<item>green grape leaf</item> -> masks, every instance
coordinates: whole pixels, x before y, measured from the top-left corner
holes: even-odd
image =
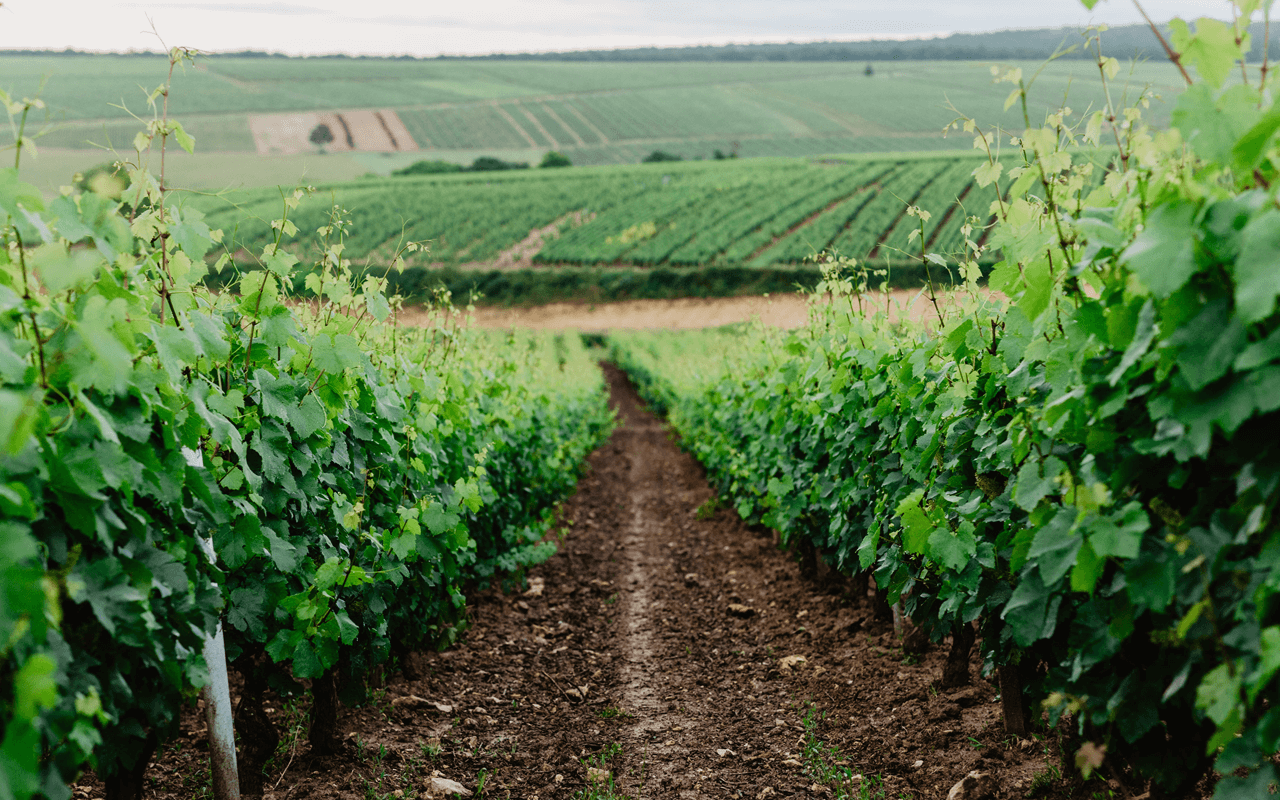
[[[935,528],[928,538],[928,554],[931,559],[945,567],[954,571],[962,571],[976,554],[977,547],[972,523],[964,520],[954,532],[942,526]]]
[[[1193,390],[1199,390],[1226,374],[1233,362],[1247,344],[1248,333],[1239,318],[1230,316],[1228,301],[1224,298],[1206,305],[1198,315],[1178,328],[1168,340],[1171,344],[1180,348],[1177,362],[1183,377]]]
[[[1280,358],[1280,328],[1278,328],[1262,340],[1249,344],[1236,358],[1232,368],[1238,371],[1247,371]],[[0,343],[1,348],[4,343]]]
[[[1086,541],[1078,552],[1076,563],[1071,573],[1070,582],[1072,591],[1091,593],[1096,585],[1106,565],[1106,561],[1095,553],[1090,543]]]
[[[320,655],[309,640],[304,639],[297,644],[293,653],[292,668],[294,676],[301,679],[313,679],[321,677],[325,671],[325,666],[321,660]]]
[[[181,123],[175,120],[170,120],[170,125],[174,136],[180,147],[189,154],[194,154],[194,137],[187,133]]]
[[[1277,253],[1280,253],[1280,211],[1270,209],[1257,216],[1247,225],[1242,233],[1241,251],[1234,266],[1236,312],[1242,322],[1248,324],[1262,320],[1273,313],[1280,290],[1280,270],[1276,269]]]
[[[231,592],[227,618],[230,625],[239,630],[247,632],[255,639],[261,639],[266,635],[265,619],[268,608],[268,594],[264,586],[259,585],[247,588],[237,588]]]
[[[93,229],[83,222],[75,198],[67,196],[60,196],[49,202],[48,211],[54,218],[52,224],[61,237],[73,243],[91,237],[94,233]]]
[[[1232,164],[1235,170],[1243,174],[1248,174],[1257,166],[1273,136],[1280,127],[1280,106],[1273,105],[1246,133],[1237,140],[1232,149]]]
[[[1141,505],[1135,502],[1130,502],[1121,509],[1119,514],[1113,513],[1094,517],[1087,521],[1084,526],[1092,550],[1099,557],[1114,557],[1132,559],[1137,558],[1143,535],[1150,526],[1150,522]]]
[[[0,168],[0,211],[4,212],[11,217],[20,217],[22,209],[30,211],[41,211],[45,209],[42,193],[35,186],[21,182],[16,167]]]
[[[1076,557],[1083,543],[1083,537],[1073,530],[1077,512],[1071,508],[1062,508],[1042,527],[1036,533],[1026,557],[1037,565],[1044,583],[1048,586],[1057,585],[1076,562]]]
[[[28,723],[38,715],[40,710],[52,707],[57,702],[58,690],[56,675],[57,666],[53,659],[42,653],[36,653],[26,660],[13,677],[13,707],[14,721],[20,725]]]
[[[302,554],[295,545],[269,527],[263,527],[262,532],[265,537],[272,562],[282,573],[291,574],[296,571],[302,560]]]
[[[367,358],[354,338],[346,334],[331,335],[319,334],[312,339],[312,357],[316,367],[326,372],[335,373],[340,372],[349,367],[357,367],[365,363]]]
[[[1196,20],[1194,35],[1183,20],[1175,19],[1170,22],[1172,45],[1178,51],[1183,62],[1193,67],[1214,90],[1220,88],[1238,61],[1244,57],[1241,47],[1237,45],[1231,26],[1219,20],[1203,17]]]
[[[264,416],[286,421],[290,419],[292,409],[295,407],[295,399],[298,387],[294,378],[286,374],[277,377],[262,368],[253,373],[253,385],[260,389],[259,402]]]
[[[339,610],[334,615],[338,625],[340,638],[343,644],[349,646],[354,643],[359,633],[359,628],[351,619],[346,610]]]
[[[1025,571],[1001,613],[1001,617],[1009,627],[1015,642],[1022,647],[1026,647],[1041,639],[1051,636],[1056,626],[1057,611],[1062,597],[1055,594],[1044,583],[1035,569]]]
[[[1233,670],[1229,664],[1220,664],[1202,678],[1196,693],[1196,706],[1212,720],[1220,726],[1229,719],[1233,711],[1237,710],[1240,699],[1241,677],[1238,669],[1232,674]]]
[[[202,261],[213,244],[213,235],[208,225],[204,222],[202,213],[193,208],[178,209],[170,208],[171,220],[169,224],[170,239],[177,244],[186,255],[194,261]]]
[[[301,439],[307,439],[325,426],[327,419],[327,414],[324,406],[315,394],[311,393],[305,396],[299,404],[289,406],[289,420],[290,424]]]
[[[335,557],[331,557],[317,569],[314,580],[315,587],[322,591],[328,589],[343,579],[351,565],[349,562],[339,560]]]
[[[1138,315],[1135,329],[1121,360],[1108,376],[1108,381],[1110,385],[1114,386],[1122,379],[1129,368],[1140,360],[1146,353],[1155,339],[1159,330],[1155,320],[1155,307],[1151,301],[1147,300],[1142,307]],[[1122,316],[1118,314],[1112,318],[1119,320]]]
[[[1166,298],[1183,286],[1195,271],[1193,224],[1197,208],[1189,203],[1178,202],[1158,206],[1152,210],[1145,222],[1145,227],[1123,253],[1121,259],[1157,297]]]
[[[925,492],[921,489],[917,489],[901,501],[895,509],[901,519],[904,549],[912,553],[925,553],[935,526],[922,507]]]
[[[1029,320],[1035,320],[1048,308],[1051,299],[1054,282],[1048,261],[1043,259],[1038,259],[1024,266],[1023,275],[1026,289],[1017,303]]]
[[[1140,609],[1144,608],[1159,612],[1167,609],[1175,595],[1177,573],[1175,561],[1162,552],[1158,555],[1150,554],[1139,560],[1128,565],[1125,571],[1125,589],[1132,603]]]
[[[101,258],[96,251],[83,249],[68,252],[59,244],[37,247],[30,258],[30,262],[45,288],[52,294],[57,294],[68,289],[80,287],[94,275],[102,264]]]
[[[265,650],[275,663],[280,663],[292,657],[299,644],[303,640],[305,635],[303,631],[285,629],[277,632],[270,642],[266,645]]]
[[[1280,669],[1280,626],[1271,626],[1261,631],[1259,653],[1259,664],[1255,673],[1247,678],[1250,685],[1250,696],[1252,701],[1265,688]]]
[[[420,522],[425,525],[432,535],[439,536],[452,531],[462,520],[458,514],[447,511],[439,502],[434,501],[421,513]]]
[[[1219,779],[1214,788],[1213,800],[1255,800],[1272,796],[1271,789],[1272,785],[1280,780],[1280,773],[1273,764],[1264,762],[1255,770],[1245,776],[1225,775]]]
[[[1066,471],[1066,466],[1058,457],[1050,456],[1042,462],[1034,458],[1028,460],[1019,471],[1014,491],[1014,501],[1020,508],[1029,511],[1035,508],[1043,498],[1061,491],[1056,479]]]

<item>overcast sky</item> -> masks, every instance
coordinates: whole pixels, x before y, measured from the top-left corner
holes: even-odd
[[[735,0],[726,3],[701,0],[395,0],[302,0],[251,2],[244,0],[0,0],[0,48],[115,50],[160,48],[150,29],[152,22],[168,44],[214,51],[253,49],[298,54],[344,53],[432,55],[676,45],[905,37],[1014,28],[1142,21],[1128,0],[1103,0],[1089,13],[1078,0]],[[1208,15],[1227,19],[1229,5],[1223,0],[1146,0],[1144,7],[1157,20]]]

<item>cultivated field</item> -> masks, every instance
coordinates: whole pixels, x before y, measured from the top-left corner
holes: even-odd
[[[860,259],[901,262],[908,251],[918,257],[922,242],[933,252],[958,252],[964,248],[961,228],[968,214],[986,220],[993,193],[977,190],[970,173],[980,163],[977,157],[963,154],[907,158],[861,157],[822,160],[754,159],[377,179],[324,187],[292,213],[299,230],[310,231],[322,226],[335,202],[350,211],[354,224],[344,252],[353,259],[383,263],[401,241],[427,241],[428,250],[410,257],[410,264],[483,267],[541,264],[600,266],[624,265],[684,267],[726,263],[759,266],[798,263],[829,248]],[[192,200],[207,212],[209,223],[227,229],[230,250],[257,251],[275,235],[268,222],[282,212],[280,193],[274,189]],[[904,213],[911,202],[924,206],[933,214],[926,224]],[[910,231],[922,227],[923,238],[910,239]]]
[[[968,140],[944,139],[940,130],[957,115],[952,106],[987,123],[1021,128],[1020,109],[1002,109],[1002,92],[991,88],[990,64],[974,62],[899,62],[875,65],[875,76],[865,77],[863,63],[594,63],[216,58],[175,77],[171,108],[195,135],[200,153],[235,152],[275,157],[260,133],[279,114],[383,112],[396,134],[397,147],[374,137],[335,148],[380,155],[359,161],[363,171],[387,173],[423,155],[402,154],[416,148],[433,157],[465,163],[486,152],[535,163],[547,149],[563,151],[576,164],[633,163],[655,149],[688,158],[711,157],[715,150],[747,156],[800,156],[834,153],[936,150],[967,146]],[[126,148],[137,126],[124,109],[143,110],[138,86],[154,86],[166,66],[159,57],[87,56],[0,56],[0,85],[20,96],[39,90],[50,106],[44,146],[75,150],[90,149],[92,143]],[[1077,112],[1103,104],[1095,69],[1087,61],[1049,64],[1032,89],[1033,122],[1066,97]],[[1142,64],[1117,80],[1115,97],[1149,84],[1170,97],[1181,87],[1175,68],[1164,64]],[[1157,124],[1168,119],[1168,103],[1156,102],[1150,116]],[[262,186],[248,169],[235,180]],[[104,159],[96,152],[80,168]],[[1024,64],[1028,75],[1039,65]]]

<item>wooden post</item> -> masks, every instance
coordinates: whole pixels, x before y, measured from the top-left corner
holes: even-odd
[[[1022,738],[1030,738],[1030,715],[1023,696],[1020,670],[1017,665],[1010,664],[998,668],[998,675],[1006,732]]]

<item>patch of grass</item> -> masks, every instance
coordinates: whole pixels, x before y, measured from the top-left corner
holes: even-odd
[[[300,743],[307,738],[308,716],[306,709],[301,708],[297,698],[290,698],[282,701],[280,705],[281,714],[276,716],[272,722],[283,729],[276,750],[264,766],[264,775],[279,775],[277,782],[285,776],[297,753]]]
[[[585,773],[589,774],[592,769],[603,770],[606,777],[592,781],[588,778],[588,786],[573,795],[573,800],[633,800],[630,796],[622,792],[616,785],[612,761],[622,753],[622,747],[620,743],[615,742],[608,745],[600,754],[580,760]]]
[[[875,775],[863,776],[855,773],[842,756],[837,746],[825,744],[817,736],[817,728],[826,715],[810,701],[802,719],[804,730],[802,758],[806,775],[831,789],[836,800],[887,800],[888,796],[881,776]],[[898,800],[912,800],[909,794],[901,794]]]
[[[699,520],[708,520],[712,519],[721,507],[719,496],[713,496],[698,507],[695,512],[695,517]]]
[[[598,711],[597,714],[601,719],[607,719],[629,718],[633,715],[617,707],[609,706]]]
[[[394,796],[394,788],[384,788],[384,784],[388,779],[385,761],[388,752],[386,746],[381,744],[377,748],[367,747],[363,741],[358,736],[356,742],[359,760],[369,765],[373,775],[372,780],[361,775],[364,800],[385,800]]]
[[[418,743],[423,757],[434,763],[439,757],[442,751],[442,746],[439,740],[434,740],[434,743],[420,740]]]

